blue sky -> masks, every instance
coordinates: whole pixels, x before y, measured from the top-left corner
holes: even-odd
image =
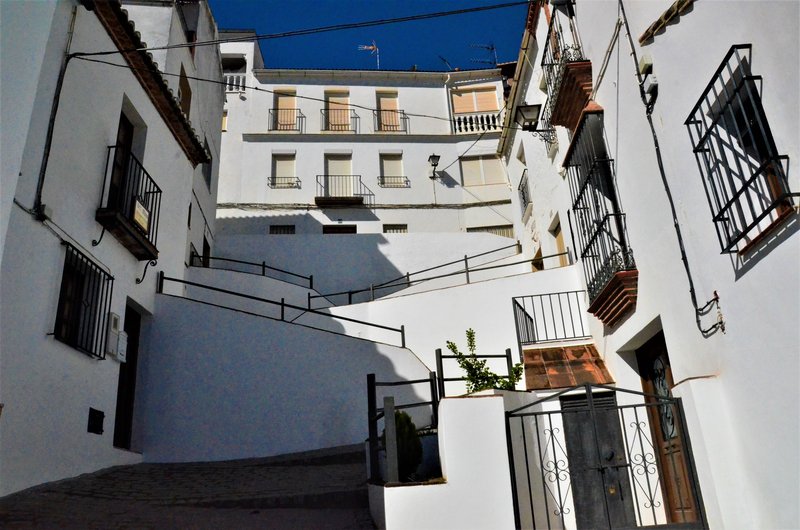
[[[358,51],[357,46],[376,42],[380,50],[381,69],[408,70],[415,64],[421,70],[443,71],[449,69],[439,57],[444,57],[453,68],[472,69],[490,66],[472,60],[490,60],[489,51],[471,46],[494,44],[499,62],[516,61],[528,7],[521,5],[494,10],[418,21],[262,41],[261,46],[267,68],[329,68],[376,69],[376,59],[367,51]],[[399,17],[506,3],[511,0],[261,0],[208,0],[220,29],[254,29],[259,33],[273,33],[347,23]]]

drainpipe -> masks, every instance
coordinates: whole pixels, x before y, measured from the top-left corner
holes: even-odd
[[[73,7],[67,38],[66,46],[56,86],[52,104],[41,165],[37,185],[33,209],[36,220],[43,221],[47,219],[42,201],[43,188],[53,139],[54,127],[66,70],[70,60],[75,56],[70,53],[71,45],[77,13],[77,5]]]

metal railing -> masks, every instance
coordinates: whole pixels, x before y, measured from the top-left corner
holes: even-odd
[[[389,188],[410,188],[410,179],[406,176],[378,176],[378,183],[380,187]]]
[[[117,213],[146,238],[153,247],[157,247],[157,240],[162,190],[134,155],[121,146],[109,146],[106,171],[104,179],[100,208],[97,214]]]
[[[559,95],[565,69],[568,63],[586,60],[571,17],[561,14],[559,10],[554,10],[548,29],[545,47],[541,64],[547,88],[548,99],[543,111],[543,115],[540,119],[545,130],[551,128],[551,117]],[[563,24],[566,23],[569,32],[565,32]]]
[[[573,340],[591,338],[585,316],[587,311],[586,292],[581,290],[512,297],[512,304],[514,315],[516,332],[521,353],[522,346],[546,342]]]
[[[210,256],[205,257],[193,252],[190,255],[190,266],[238,272],[249,274],[253,274],[265,277],[269,277],[311,289],[313,289],[313,275],[306,276],[278,268],[267,265],[265,261],[260,262],[253,262],[227,258]],[[227,267],[221,266],[213,266],[212,262],[229,263],[236,266],[241,265],[244,267],[238,268]],[[287,280],[275,275],[284,275],[304,280],[303,284],[297,283],[297,280]],[[247,268],[251,270],[242,270]]]
[[[407,133],[409,130],[409,118],[403,110],[373,110],[373,127],[376,132],[398,132]]]
[[[321,130],[326,131],[335,131],[358,132],[360,119],[353,109],[321,109]]]
[[[386,420],[385,407],[378,407],[377,394],[377,387],[394,387],[419,385],[424,384],[428,385],[431,399],[426,401],[398,404],[391,401],[393,411],[431,406],[431,427],[436,428],[438,424],[438,408],[439,398],[436,372],[429,372],[429,377],[425,379],[387,382],[377,381],[374,373],[367,374],[368,418],[368,443],[370,470],[369,480],[373,483],[382,483],[379,468],[379,460],[380,440],[378,434],[378,421],[382,418]]]
[[[708,527],[681,398],[652,394],[603,385],[586,385],[570,388],[506,412],[506,430],[516,528],[568,529],[573,528],[625,528],[704,529]]]
[[[316,175],[317,189],[316,197],[333,198],[346,198],[367,197],[373,195],[371,190],[365,186],[361,179],[361,175]]]
[[[268,187],[275,189],[297,189],[301,188],[301,181],[298,177],[294,176],[284,176],[280,177],[272,176],[268,178]]]
[[[299,109],[279,109],[273,108],[269,110],[269,131],[289,131],[302,132],[305,128],[305,117]]]
[[[455,134],[474,133],[479,133],[495,131],[500,131],[502,127],[502,111],[491,111],[489,112],[483,112],[464,114],[456,114],[453,118],[453,130]]]
[[[178,284],[233,296],[245,300],[260,302],[272,306],[277,306],[280,311],[280,318],[254,313],[250,313],[258,316],[291,324],[296,324],[295,319],[286,319],[286,309],[298,311],[302,314],[312,314],[341,321],[348,322],[397,333],[400,337],[399,347],[406,348],[405,328],[404,324],[398,328],[377,324],[307,308],[288,303],[283,298],[279,301],[264,298],[186,280],[165,276],[164,271],[159,271],[157,289],[157,294],[164,294],[164,284],[168,281]],[[347,334],[303,324],[307,327],[318,329],[341,335],[348,336]],[[236,308],[214,304],[209,304],[224,308],[236,310]],[[185,297],[184,298],[202,303],[209,303]]]
[[[469,274],[524,264],[539,264],[546,259],[566,256],[571,259],[569,250],[561,253],[497,265],[490,265],[469,268],[468,260],[477,256],[467,256],[462,260],[458,260],[413,273],[409,273],[394,280],[383,284],[373,284],[366,288],[322,294],[309,297],[309,307],[311,307],[311,299],[324,298],[329,301],[338,296],[347,296],[347,305],[353,304],[353,296],[363,293],[369,293],[368,301],[374,301],[377,293],[382,290],[405,288],[417,284],[432,280],[455,276],[464,275],[466,285],[472,282]],[[411,279],[412,275],[426,272],[450,265],[464,262],[465,268],[453,272],[416,279]]]
[[[527,207],[531,202],[531,198],[528,180],[528,172],[527,168],[523,171],[518,188],[522,213],[524,215]]]
[[[437,372],[438,376],[437,381],[439,399],[446,397],[445,384],[448,382],[461,382],[466,381],[466,376],[456,377],[445,377],[444,373],[443,360],[448,359],[457,359],[457,356],[453,354],[443,354],[441,348],[437,348],[435,351]],[[476,359],[506,359],[507,371],[506,378],[510,378],[513,371],[514,364],[511,355],[511,349],[507,348],[504,354],[475,354]]]
[[[226,92],[243,92],[246,87],[246,74],[224,74],[223,76],[225,87]]]

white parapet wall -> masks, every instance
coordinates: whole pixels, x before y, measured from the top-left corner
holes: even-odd
[[[444,483],[411,485],[393,485],[382,488],[383,506],[378,505],[381,498],[379,486],[371,486],[370,501],[375,504],[371,509],[379,525],[388,530],[415,529],[444,529],[497,530],[514,528],[514,512],[505,429],[504,400],[502,395],[477,395],[467,397],[442,399],[439,408],[439,445]]]
[[[408,350],[282,322],[172,296],[157,296],[156,317],[152,319],[147,354],[140,359],[141,381],[136,393],[146,398],[139,408],[144,416],[144,460],[149,461],[187,461],[220,460],[272,455],[362,442],[368,436],[366,374],[375,373],[378,380],[389,381],[428,378],[428,369]],[[417,396],[398,390],[394,393],[399,402],[423,401],[430,398],[423,388]]]

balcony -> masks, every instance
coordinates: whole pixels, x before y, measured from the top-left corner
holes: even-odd
[[[410,188],[410,179],[405,176],[380,176],[378,179],[378,183],[380,187],[387,188]]]
[[[500,132],[502,128],[502,116],[501,112],[495,111],[483,112],[459,114],[454,115],[453,120],[453,132],[456,134],[482,133],[495,131]]]
[[[157,259],[158,251],[156,247],[161,197],[162,191],[142,165],[128,150],[118,146],[109,146],[108,156],[100,207],[96,212],[96,220],[113,235],[139,260]]]
[[[268,178],[268,184],[269,188],[276,189],[301,189],[301,182],[299,178],[295,176],[273,176]]]
[[[409,129],[409,119],[403,110],[373,110],[373,126],[375,132],[402,133],[408,133]]]
[[[317,187],[315,199],[315,203],[319,206],[360,206],[369,201],[373,195],[372,191],[364,185],[360,175],[317,175]]]
[[[636,306],[637,282],[638,274],[631,249],[628,244],[625,214],[621,212],[614,182],[614,161],[608,157],[603,135],[603,111],[598,107],[593,111],[584,113],[565,158],[565,162],[573,205],[572,210],[576,241],[580,254],[590,301],[589,312],[611,327]]]
[[[299,109],[276,109],[274,108],[269,110],[269,131],[292,132],[303,132],[305,129],[305,117]]]
[[[548,95],[548,99],[541,120],[546,130],[555,125],[564,126],[574,131],[577,127],[581,112],[588,102],[592,88],[592,79],[591,62],[586,59],[579,41],[572,17],[567,16],[558,11],[554,11],[549,27],[541,65]]]
[[[242,73],[240,74],[223,74],[224,83],[226,92],[244,92],[246,85],[246,74]]]
[[[321,130],[329,132],[350,132],[354,133],[358,132],[360,119],[353,109],[321,109]]]

